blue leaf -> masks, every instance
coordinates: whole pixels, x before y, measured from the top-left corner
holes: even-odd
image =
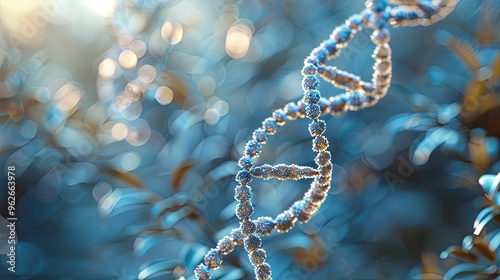
[[[389,130],[395,133],[407,130],[410,131],[426,131],[433,127],[437,126],[437,122],[435,118],[435,114],[423,113],[410,113],[406,114],[401,114],[391,118],[387,121],[386,126]]]
[[[156,203],[152,206],[150,211],[152,218],[156,218],[162,215],[166,212],[169,212],[169,209],[176,209],[178,207],[187,205],[190,201],[191,200],[189,196],[187,194],[183,193],[179,193],[174,195]]]
[[[162,220],[164,228],[168,228],[167,229],[171,228],[177,223],[188,216],[189,215],[193,213],[193,208],[185,206],[178,210],[172,213],[166,214],[168,215],[163,215]]]
[[[114,215],[135,209],[144,207],[158,200],[160,198],[152,193],[146,192],[133,192],[127,193],[122,189],[117,189],[107,196],[102,198],[99,204],[99,209],[102,216],[106,217],[112,213]],[[134,208],[131,207],[134,206]]]
[[[166,260],[164,259],[160,259],[162,260],[157,260],[146,263],[140,267],[140,272],[138,275],[138,279],[142,280],[149,279],[153,277],[157,277],[169,273],[178,265],[180,265],[180,263],[178,259],[170,259]]]
[[[479,178],[479,182],[483,188],[485,192],[491,196],[498,191],[498,189],[500,186],[500,174],[499,172],[496,176],[494,175],[488,174],[484,175]]]
[[[180,260],[182,260],[185,268],[190,271],[194,270],[195,266],[201,262],[203,261],[204,256],[207,252],[209,248],[205,246],[197,244],[188,244],[183,247],[180,252],[179,255]]]
[[[443,278],[446,280],[449,280],[458,279],[462,277],[467,276],[477,275],[477,274],[482,272],[484,268],[480,265],[474,264],[469,264],[463,263],[465,264],[460,264],[455,266],[446,272],[446,273]]]
[[[474,234],[479,234],[488,223],[495,217],[500,214],[500,208],[496,206],[492,206],[482,210],[477,216],[474,222],[474,226],[475,230],[474,229]]]

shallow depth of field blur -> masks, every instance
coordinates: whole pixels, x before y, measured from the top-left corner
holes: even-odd
[[[148,279],[186,279],[192,277],[194,266],[201,262],[206,251],[239,222],[234,213],[234,177],[240,155],[253,130],[276,109],[302,97],[301,72],[303,58],[349,16],[364,9],[363,0],[239,0],[42,0],[0,0],[0,161],[3,175],[0,189],[1,279],[137,279],[141,272],[148,271]],[[484,207],[499,207],[500,199],[490,200],[477,180],[483,175],[500,173],[500,3],[496,0],[462,0],[448,18],[428,27],[390,28],[393,59],[393,80],[388,95],[374,107],[336,117],[324,116],[334,165],[333,179],[329,197],[308,224],[300,224],[287,233],[262,238],[275,279],[405,279],[424,274],[442,275],[463,261],[472,263],[464,273],[496,268],[500,234],[490,242],[491,262],[462,246],[463,238],[474,233],[474,219]],[[296,120],[279,129],[264,148],[258,163],[314,165],[307,120]],[[309,181],[253,181],[255,216],[274,216],[302,196],[309,186]],[[7,195],[5,173],[9,164],[16,167],[18,233],[16,274],[7,273],[6,256]],[[370,80],[373,46],[366,31],[360,32],[332,65]],[[225,258],[222,268],[212,273],[215,279],[253,279],[253,269],[243,249],[239,248]],[[321,91],[326,98],[341,92],[322,82]],[[499,229],[493,220],[480,235]],[[445,252],[452,245],[463,251]]]

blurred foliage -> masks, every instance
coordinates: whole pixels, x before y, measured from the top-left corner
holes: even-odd
[[[500,185],[500,172],[496,176],[487,174],[482,176],[479,181],[483,188],[485,193],[485,202],[488,206],[479,213],[474,222],[474,235],[469,235],[464,238],[461,246],[451,246],[439,255],[447,261],[440,264],[434,256],[428,254],[423,256],[423,264],[418,279],[497,279],[500,275],[498,268],[498,257],[500,242],[500,228],[496,227],[490,227],[490,232],[485,229],[486,225],[494,219],[497,224],[500,212],[498,209],[498,192]]]
[[[16,275],[5,275],[4,243],[1,247],[1,279],[181,279],[191,277],[194,266],[201,261],[207,250],[237,225],[232,196],[238,160],[251,133],[273,110],[301,97],[300,74],[303,58],[343,20],[363,7],[363,1],[265,1],[139,0],[103,1],[26,1],[22,4],[0,0],[0,163],[17,166],[18,264]],[[486,199],[477,183],[481,175],[499,173],[500,9],[498,1],[463,0],[446,20],[425,28],[398,28],[392,32],[394,78],[388,96],[374,107],[327,120],[327,135],[335,164],[330,195],[320,211],[306,224],[301,224],[285,235],[272,235],[264,240],[275,279],[399,279],[421,274],[449,279],[454,275],[498,276],[498,232],[489,221],[498,221],[497,182],[489,175],[481,176]],[[273,164],[282,163],[313,164],[306,121],[297,121],[296,127],[272,138],[258,162]],[[304,192],[301,183],[259,181],[254,196],[257,216],[276,214],[296,200]],[[336,66],[368,77],[371,73],[371,44],[367,34],[360,34],[336,61]],[[245,279],[253,276],[252,264],[238,251],[226,257],[222,268],[213,272],[214,279]],[[471,226],[478,214],[475,235],[463,238],[471,233]],[[451,245],[444,256],[444,264],[435,257]],[[0,205],[5,205],[6,192],[0,193]],[[0,218],[1,228],[7,220]]]

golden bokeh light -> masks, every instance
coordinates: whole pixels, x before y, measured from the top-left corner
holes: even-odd
[[[111,17],[113,13],[115,10],[115,1],[113,0],[85,0],[86,5],[93,11],[98,13],[99,14],[104,17]]]
[[[144,65],[140,67],[138,71],[138,78],[142,83],[149,84],[154,81],[154,80],[156,77],[156,68],[150,65]]]
[[[119,122],[113,126],[111,130],[111,134],[113,137],[114,138],[119,141],[125,139],[127,136],[129,132],[127,125],[123,123]]]
[[[168,43],[172,45],[176,45],[177,44],[182,40],[183,36],[183,28],[181,24],[177,22],[175,22],[165,21],[161,28],[161,37]]]
[[[199,80],[197,84],[198,89],[202,95],[207,96],[211,96],[214,92],[216,88],[216,82],[212,77],[208,76],[202,76]]]
[[[173,99],[174,95],[173,91],[169,88],[165,86],[160,86],[155,93],[155,97],[158,102],[162,105],[167,105],[171,103]]]
[[[147,46],[145,42],[141,40],[135,40],[129,43],[129,49],[133,51],[136,55],[139,58],[143,57],[145,54],[147,50]]]
[[[119,56],[119,65],[125,69],[131,69],[135,67],[138,59],[136,54],[133,51],[129,50],[125,50],[121,52]]]
[[[75,85],[70,83],[67,83],[59,89],[54,95],[53,98],[56,104],[57,104],[57,108],[61,110],[62,111],[69,111],[71,110],[77,105],[81,98],[82,94],[80,90]]]
[[[115,62],[111,59],[110,58],[106,58],[100,63],[98,68],[99,76],[105,79],[108,79],[113,78],[114,75],[116,70]]]
[[[242,22],[237,22],[231,26],[228,30],[225,43],[225,49],[227,54],[231,57],[236,59],[244,57],[248,53],[252,36],[252,31],[247,25],[240,23]]]
[[[219,122],[220,116],[219,111],[213,108],[209,108],[211,109],[206,110],[204,114],[204,119],[207,124],[213,125]]]

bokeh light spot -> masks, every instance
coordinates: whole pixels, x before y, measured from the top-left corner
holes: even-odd
[[[162,86],[158,88],[155,94],[155,97],[158,102],[162,105],[167,105],[171,103],[173,99],[174,95],[173,91],[169,88],[165,86]]]
[[[144,65],[140,67],[138,71],[138,79],[142,82],[148,84],[154,81],[154,80],[156,76],[156,68],[150,65]]]
[[[211,125],[215,124],[219,121],[220,117],[219,111],[213,108],[211,108],[207,110],[204,115],[204,119],[206,123]]]
[[[129,45],[129,49],[133,51],[136,55],[139,58],[143,57],[147,50],[147,46],[145,42],[140,40],[133,40]]]
[[[128,128],[126,124],[122,123],[119,122],[114,125],[111,130],[112,137],[119,141],[125,139],[125,138],[128,134]]]
[[[74,85],[70,83],[68,83],[63,86],[55,93],[54,98],[57,104],[57,108],[61,110],[62,111],[69,111],[73,109],[78,103],[79,102],[82,95],[82,94],[78,88]]]
[[[123,50],[119,56],[119,62],[120,66],[126,69],[131,69],[135,67],[137,63],[137,57],[135,53],[133,51],[129,50]]]
[[[113,77],[115,73],[116,69],[116,68],[115,64],[113,60],[109,58],[106,58],[100,63],[98,68],[99,76],[105,79],[109,79]]]
[[[115,1],[113,0],[86,0],[86,3],[89,8],[94,11],[98,13],[102,16],[105,17],[111,17],[115,9],[114,5]]]
[[[183,28],[181,24],[177,22],[175,22],[165,21],[161,28],[161,37],[168,43],[172,45],[176,45],[177,44],[182,40],[183,36]]]
[[[229,28],[226,38],[225,47],[227,54],[231,57],[236,59],[244,57],[248,52],[252,36],[252,32],[249,27],[241,23],[237,23]]]
[[[212,77],[208,76],[204,76],[200,78],[197,85],[198,89],[202,95],[207,96],[209,96],[213,94],[215,90],[216,86],[216,82],[215,81]]]
[[[127,171],[131,171],[137,168],[140,164],[141,160],[141,156],[137,153],[133,152],[130,152],[125,154],[121,157],[121,161],[120,164],[123,169]]]

